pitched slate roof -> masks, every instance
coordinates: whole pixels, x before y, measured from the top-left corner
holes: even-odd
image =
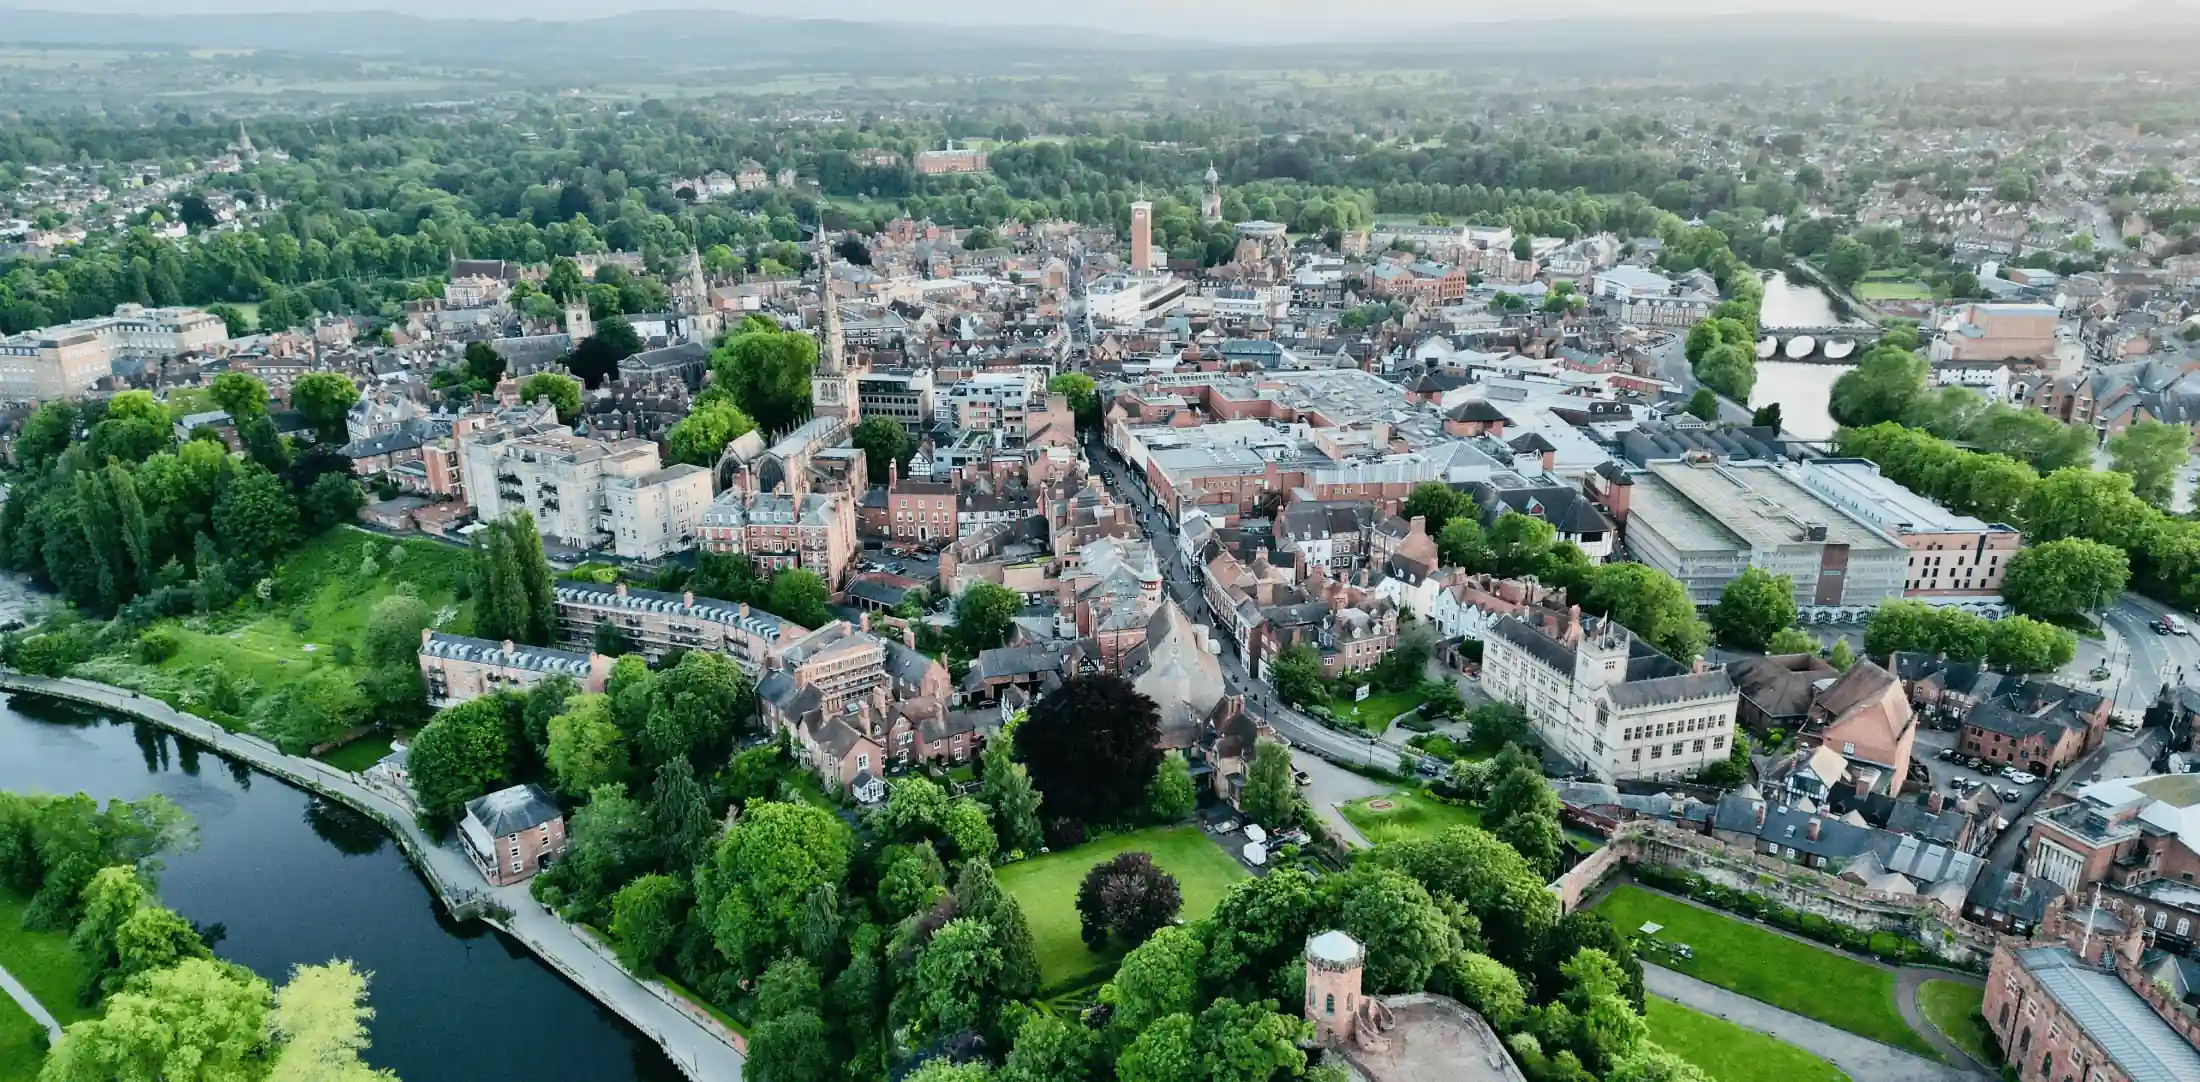
[[[2083,962],[2065,947],[2045,947],[2015,952],[2017,959],[2066,1013],[2133,1082],[2187,1082],[2200,1076],[2200,1051],[2184,1040],[2117,976]]]
[[[531,829],[561,817],[562,813],[546,792],[532,783],[512,787],[474,799],[466,804],[467,814],[482,825],[491,837],[500,837]]]

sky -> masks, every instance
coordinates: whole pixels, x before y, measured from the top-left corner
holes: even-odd
[[[1258,26],[1248,37],[1319,39],[1326,36],[1376,36],[1433,21],[1454,23],[1565,15],[1589,19],[1708,15],[1829,14],[1890,21],[1956,23],[1987,19],[2001,26],[2057,24],[2125,5],[2114,0],[2097,8],[2073,7],[2064,0],[1577,0],[1542,8],[1512,0],[1123,0],[1087,0],[1066,4],[1037,4],[1023,0],[685,0],[0,0],[0,8],[40,8],[90,13],[211,13],[388,10],[427,17],[572,18],[641,10],[715,8],[784,16],[957,24],[1060,24],[1166,36],[1225,37]],[[2145,6],[2171,8],[2177,0],[2143,0]]]

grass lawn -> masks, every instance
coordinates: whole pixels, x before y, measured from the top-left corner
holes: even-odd
[[[1667,944],[1687,943],[1693,948],[1694,959],[1684,960],[1664,951],[1647,953],[1645,959],[1791,1012],[1936,1060],[1941,1058],[1933,1046],[1906,1025],[1895,1006],[1893,972],[1789,938],[1746,922],[1632,886],[1621,886],[1595,907],[1630,937],[1647,921],[1664,926],[1657,938]]]
[[[1981,988],[1950,980],[1930,980],[1919,987],[1919,1006],[1925,1017],[1953,1043],[1984,1064],[1993,1065],[1995,1061],[1990,1051],[1991,1035],[1980,1012],[1983,995]]]
[[[393,734],[385,732],[376,732],[331,751],[320,758],[324,762],[337,769],[357,773],[365,770],[389,754],[392,749]]]
[[[1400,692],[1372,692],[1366,701],[1354,703],[1341,699],[1332,702],[1330,708],[1340,721],[1379,735],[1386,729],[1392,719],[1419,706],[1422,700],[1415,692],[1409,690]]]
[[[34,1082],[45,1056],[33,1043],[41,1028],[7,996],[0,994],[0,1082]]]
[[[1846,1076],[1822,1059],[1802,1049],[1721,1019],[1654,996],[1646,997],[1645,1012],[1652,1040],[1695,1065],[1715,1082],[1844,1082]]]
[[[1394,840],[1428,838],[1453,825],[1481,825],[1477,809],[1443,803],[1416,789],[1403,789],[1383,796],[1362,798],[1342,805],[1340,810],[1346,819],[1373,843],[1378,844]],[[1373,805],[1387,801],[1390,807],[1378,808]]]
[[[21,924],[29,901],[11,893],[0,890],[0,963],[65,1026],[98,1013],[78,1005],[75,994],[83,976],[83,965],[69,945],[67,934],[26,931]]]
[[[1886,300],[1917,300],[1932,299],[1932,291],[1925,283],[1912,279],[1868,279],[1858,283],[1853,291],[1858,299],[1867,301]]]
[[[1124,852],[1147,851],[1157,865],[1177,877],[1182,895],[1181,918],[1188,921],[1202,918],[1212,911],[1229,885],[1249,874],[1195,826],[1151,829],[1105,838],[1070,849],[1003,866],[997,871],[1000,885],[1018,900],[1031,929],[1040,965],[1042,986],[1052,986],[1107,965],[1114,958],[1089,951],[1082,941],[1075,897],[1085,875],[1093,867]]]

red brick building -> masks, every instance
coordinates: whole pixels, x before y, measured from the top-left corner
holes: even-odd
[[[546,792],[531,784],[511,787],[468,802],[459,832],[468,854],[490,885],[504,886],[528,880],[566,852],[567,843],[562,813]]]

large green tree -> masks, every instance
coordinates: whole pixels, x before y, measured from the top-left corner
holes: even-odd
[[[2027,615],[2050,621],[2068,622],[2080,619],[2105,607],[2124,589],[2129,577],[2129,558],[2124,551],[2101,543],[2072,537],[2031,545],[2012,558],[2005,570],[2002,593],[2011,606]]]
[[[807,333],[784,330],[764,317],[751,316],[711,354],[711,375],[714,385],[727,389],[741,409],[768,433],[784,432],[807,417],[810,411],[810,381],[818,357],[817,341]]]
[[[359,399],[358,389],[347,376],[333,372],[310,372],[296,378],[291,387],[290,405],[302,414],[320,442],[340,445],[346,441],[348,412]]]
[[[2114,470],[2132,477],[2134,494],[2157,508],[2169,509],[2174,501],[2177,472],[2187,461],[2193,449],[2193,434],[2186,425],[2148,420],[2132,425],[2106,442]]]
[[[1735,648],[1764,652],[1776,633],[1793,625],[1797,615],[1793,584],[1789,576],[1772,574],[1756,567],[1749,567],[1723,588],[1719,602],[1709,612],[1709,625],[1722,643]]]
[[[1158,707],[1122,677],[1103,674],[1071,677],[1032,706],[1028,719],[1014,730],[1015,745],[1051,816],[1087,823],[1113,822],[1140,806],[1161,759]]]
[[[902,424],[890,417],[876,416],[865,418],[856,425],[850,436],[850,442],[864,451],[868,480],[874,485],[888,483],[891,466],[898,466],[905,474],[916,449],[916,441]]]
[[[1672,658],[1685,664],[1702,652],[1708,635],[1684,586],[1670,576],[1640,563],[1615,563],[1598,567],[1585,604],[1623,625]]]
[[[746,972],[760,972],[767,960],[798,944],[805,913],[804,900],[817,886],[843,887],[851,856],[846,826],[829,812],[803,803],[753,802],[719,842],[711,861],[697,871],[697,903],[720,951],[731,964]]]

